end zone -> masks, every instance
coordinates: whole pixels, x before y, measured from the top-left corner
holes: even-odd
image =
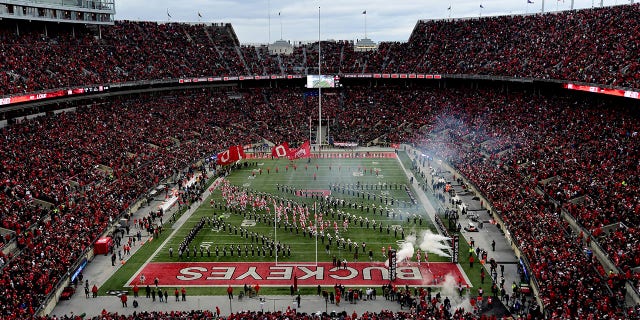
[[[346,268],[333,266],[331,262],[322,262],[315,266],[276,265],[275,263],[241,262],[153,262],[145,265],[126,285],[131,286],[139,284],[140,275],[144,274],[146,279],[159,279],[159,286],[183,287],[213,287],[240,286],[246,284],[259,284],[260,286],[283,287],[291,286],[297,277],[297,286],[332,286],[338,283],[351,286],[378,286],[389,282],[388,270],[382,262],[369,263],[367,262],[349,263]],[[470,282],[457,263],[423,263],[419,265],[415,264],[406,265],[402,264],[397,267],[397,279],[393,281],[396,285],[427,286],[437,287],[443,283],[445,275],[451,275],[464,286],[471,286]]]

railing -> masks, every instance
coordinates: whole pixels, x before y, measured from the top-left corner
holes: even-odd
[[[151,86],[197,84],[216,82],[253,81],[260,80],[289,80],[302,78],[307,75],[301,72],[300,74],[274,75],[269,74],[255,75],[241,75],[191,76],[187,77],[144,80],[86,85],[63,88],[48,89],[23,93],[10,94],[0,97],[0,106],[6,106],[18,103],[32,102],[70,96],[77,96],[101,92],[97,88],[105,88],[105,91],[147,86]],[[489,81],[498,81],[525,84],[544,83],[561,85],[573,90],[586,91],[578,88],[580,86],[587,86],[591,92],[605,94],[612,94],[611,91],[616,91],[616,95],[634,98],[638,98],[640,94],[638,89],[564,80],[527,78],[517,77],[464,74],[386,73],[356,73],[354,74],[339,74],[345,79],[426,80],[457,79]],[[85,92],[85,88],[92,89]]]
[[[64,276],[55,284],[54,288],[47,296],[40,305],[34,314],[44,315],[51,311],[57,303],[63,289],[71,283],[70,277],[72,272],[77,269],[84,257],[85,258],[90,261],[93,256],[93,245],[99,238],[109,234],[114,230],[121,219],[129,214],[133,214],[136,209],[146,200],[146,196],[157,186],[153,186],[134,200],[130,202],[130,206],[119,214],[112,224],[106,227],[103,233],[93,239],[92,240],[84,251],[79,256],[77,260]],[[172,176],[168,176],[160,184],[168,183]],[[207,160],[204,158],[192,162],[196,163]]]
[[[130,211],[130,209],[126,209],[118,215],[118,219],[114,219],[114,223],[110,226],[106,227],[103,233],[97,236],[89,242],[86,249],[79,256],[72,266],[68,269],[66,274],[54,285],[53,289],[47,296],[35,311],[35,314],[39,315],[43,315],[51,311],[57,302],[63,289],[71,283],[70,277],[72,272],[76,269],[85,257],[89,262],[93,256],[93,244],[100,238],[112,232],[117,223]],[[137,203],[142,201],[144,197],[149,191],[146,192],[135,200],[131,202],[132,207]],[[51,305],[52,302],[55,297],[55,304]]]
[[[93,256],[93,246],[89,245],[78,258],[71,268],[67,272],[56,284],[53,289],[42,302],[34,314],[44,316],[53,309],[57,303],[63,289],[71,283],[70,279],[73,271],[77,269],[85,257],[89,262]],[[133,214],[133,209],[139,204],[146,201],[146,195],[154,189],[154,185],[135,200],[131,202],[131,206],[119,214],[118,217],[111,226],[108,226],[102,234],[94,239],[89,243],[93,244],[98,239],[114,231],[113,230],[119,222],[121,218],[130,213]],[[204,163],[206,158],[196,160],[191,163]],[[160,184],[167,183],[171,177],[166,177]],[[215,176],[214,176],[208,181],[213,182]],[[220,174],[224,174],[224,172],[216,172],[216,175]],[[235,168],[234,164],[229,170]]]
[[[578,235],[581,232],[590,239],[589,244],[592,251],[602,266],[609,270],[615,270],[617,274],[624,274],[624,271],[619,268],[611,259],[609,254],[607,252],[600,244],[597,238],[592,235],[591,231],[587,229],[565,208],[561,206],[562,204],[541,188],[537,186],[536,191],[546,196],[556,205],[561,208],[561,216]],[[626,281],[627,292],[636,303],[640,303],[640,293],[630,280]]]
[[[56,8],[66,8],[70,9],[75,8],[112,11],[115,9],[114,0],[84,0],[80,1],[74,0],[10,0],[2,2],[16,5],[35,6],[44,6],[46,7],[53,6]]]

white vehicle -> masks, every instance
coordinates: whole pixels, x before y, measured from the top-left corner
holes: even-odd
[[[478,228],[477,227],[473,222],[469,222],[467,226],[464,229],[468,232],[479,232]]]

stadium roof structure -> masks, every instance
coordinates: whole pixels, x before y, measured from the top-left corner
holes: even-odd
[[[49,22],[104,25],[113,25],[115,12],[115,0],[11,0],[0,1],[0,19],[12,19]]]
[[[292,54],[293,52],[293,45],[288,41],[280,39],[280,40],[275,41],[273,44],[269,44],[268,49],[269,49],[269,53],[273,55],[282,54]]]
[[[376,50],[377,48],[377,44],[370,39],[368,38],[362,38],[364,39],[359,39],[356,43],[354,49],[354,51],[369,51]]]

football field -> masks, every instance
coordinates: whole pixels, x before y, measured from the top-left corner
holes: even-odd
[[[245,165],[210,186],[211,195],[202,201],[194,212],[177,219],[183,223],[165,222],[163,232],[136,252],[105,284],[102,288],[127,288],[139,283],[142,274],[149,283],[158,278],[160,287],[189,287],[192,294],[220,294],[225,286],[260,285],[266,292],[280,292],[294,284],[301,287],[332,286],[337,283],[352,286],[378,286],[390,282],[386,263],[389,249],[398,250],[397,285],[437,286],[448,273],[462,283],[470,283],[459,265],[449,263],[448,250],[430,236],[436,230],[410,185],[397,154],[393,152],[363,153],[335,152],[325,154],[320,158],[290,160],[269,158],[243,160]],[[421,264],[416,261],[420,251]]]

